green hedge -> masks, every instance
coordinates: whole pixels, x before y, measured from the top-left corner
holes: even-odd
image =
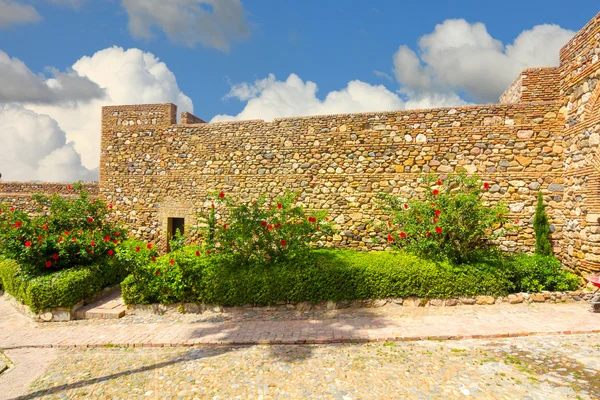
[[[476,264],[459,266],[425,260],[413,255],[397,252],[360,252],[340,250],[317,250],[309,259],[297,260],[291,265],[277,264],[268,268],[261,266],[237,268],[224,259],[216,257],[195,256],[193,247],[159,258],[157,261],[137,270],[136,276],[129,276],[121,283],[124,301],[128,304],[194,302],[235,306],[247,304],[267,305],[282,301],[298,302],[331,300],[336,301],[415,296],[429,298],[447,298],[459,296],[488,295],[503,296],[512,292],[521,291],[536,277],[544,289],[555,290],[576,289],[578,280],[560,269],[560,263],[547,257],[520,256],[508,258],[484,257]]]
[[[86,298],[90,298],[103,288],[109,286],[120,283],[128,273],[117,261],[111,260],[101,265],[69,268],[38,275],[29,275],[16,261],[6,259],[0,262],[0,282],[6,291],[24,304],[30,307],[33,312],[38,313],[46,310],[60,307],[69,308]]]

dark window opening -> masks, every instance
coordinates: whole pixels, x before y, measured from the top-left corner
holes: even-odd
[[[185,222],[184,218],[168,218],[167,230],[168,238],[168,242],[175,236],[178,229],[181,235],[185,234],[184,229]],[[168,251],[170,251],[170,246],[168,246]]]

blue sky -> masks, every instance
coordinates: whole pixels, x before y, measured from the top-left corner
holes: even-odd
[[[8,127],[24,136],[35,134],[13,121],[20,117],[48,116],[56,151],[71,146],[69,164],[79,155],[84,162],[78,176],[93,176],[97,161],[99,133],[82,122],[85,116],[96,118],[100,103],[141,102],[145,99],[174,102],[205,120],[242,119],[339,112],[369,111],[496,102],[501,91],[527,66],[558,65],[558,49],[600,10],[595,1],[580,1],[573,8],[554,1],[503,1],[501,8],[482,1],[430,1],[426,2],[333,0],[326,1],[306,0],[302,1],[174,0],[169,7],[159,0],[0,0],[0,87],[8,81],[16,87],[0,95],[0,129]],[[152,55],[164,64],[160,73],[152,77],[152,65],[140,61],[141,54]],[[154,85],[158,87],[144,96],[118,94],[119,87],[132,93]],[[74,69],[78,60],[100,53],[97,57]],[[30,174],[38,174],[40,164],[31,166]],[[59,77],[71,77],[69,88]],[[123,50],[106,51],[116,45]],[[17,79],[2,71],[19,74]],[[136,57],[129,49],[140,49]],[[61,176],[39,178],[58,180]],[[175,81],[166,83],[171,73]],[[52,87],[52,77],[60,88]]]

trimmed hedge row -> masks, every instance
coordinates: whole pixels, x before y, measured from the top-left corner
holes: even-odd
[[[458,266],[425,260],[416,256],[400,252],[361,252],[341,250],[316,250],[310,258],[295,261],[292,265],[277,264],[267,267],[263,265],[240,268],[231,265],[227,259],[203,255],[197,256],[193,247],[158,258],[156,262],[137,269],[135,276],[130,275],[121,283],[123,296],[126,304],[137,304],[189,302],[235,306],[248,304],[269,305],[282,301],[299,302],[306,301],[315,302],[327,300],[356,300],[414,296],[432,298],[447,298],[459,296],[487,295],[502,296],[525,289],[535,284],[533,290],[575,290],[578,285],[578,277],[562,270],[559,261],[552,257],[519,255],[511,258],[496,257],[482,258],[478,264]]]
[[[35,314],[45,310],[57,308],[70,308],[84,299],[92,297],[103,288],[120,283],[127,274],[126,269],[116,261],[110,260],[101,265],[69,268],[38,275],[29,275],[16,261],[5,259],[0,262],[0,286],[4,285],[4,290],[31,309]]]

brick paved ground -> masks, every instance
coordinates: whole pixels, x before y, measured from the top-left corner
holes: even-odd
[[[509,398],[540,399],[596,399],[600,389],[600,314],[591,314],[586,303],[437,307],[418,307],[388,306],[380,308],[301,312],[250,311],[201,315],[172,312],[165,315],[130,314],[119,320],[89,320],[60,323],[33,323],[0,299],[0,346],[8,356],[24,349],[43,351],[40,347],[58,347],[56,357],[47,370],[30,367],[42,375],[30,388],[19,392],[27,398],[76,398],[123,399],[146,398],[161,399],[244,398],[333,398],[337,399],[404,398],[428,399],[473,397],[499,399]],[[426,341],[350,344],[334,342],[401,340],[418,340],[423,338],[458,339],[447,341]],[[292,343],[322,343],[329,344],[296,346]],[[192,348],[186,346],[226,344],[219,346]],[[268,342],[274,345],[233,346]],[[143,348],[169,346],[174,348]],[[489,338],[477,340],[459,338]],[[530,337],[505,337],[539,335]]]
[[[30,386],[23,399],[265,399],[335,399],[346,400],[369,399],[530,399],[549,400],[572,399],[597,399],[600,392],[600,334],[587,335],[558,335],[480,340],[393,342],[361,344],[235,346],[189,348],[121,348],[57,349],[58,356],[41,377]]]
[[[81,320],[74,323],[31,323],[5,302],[0,300],[0,348],[37,347],[91,347],[109,344],[124,346],[177,346],[211,344],[266,344],[335,343],[398,340],[484,338],[560,333],[570,334],[600,332],[600,314],[591,314],[587,303],[554,304],[534,304],[445,307],[384,307],[377,309],[349,310],[337,310],[334,316],[305,313],[287,313],[288,318],[270,318],[277,312],[265,313],[249,318],[227,320],[227,315],[222,315],[220,320],[203,320],[197,315],[191,315],[192,319],[172,320],[152,316],[143,323],[125,318],[123,322],[105,321],[101,324]]]

